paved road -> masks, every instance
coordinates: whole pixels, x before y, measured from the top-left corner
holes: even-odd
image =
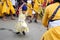
[[[40,39],[42,35],[45,31],[46,29],[41,26],[43,25],[39,22],[40,23],[34,23],[34,22],[29,24],[27,21],[27,23],[30,30],[31,31],[24,36],[25,35],[17,35],[13,32],[10,30],[10,31],[7,29],[11,29],[14,30],[16,28],[14,28],[17,21],[18,20],[11,20],[9,17],[9,20],[4,22],[4,20],[3,22],[0,18],[0,28],[6,28],[7,30],[0,30],[0,40],[40,40]]]

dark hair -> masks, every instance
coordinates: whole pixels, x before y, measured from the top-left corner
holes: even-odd
[[[27,7],[28,6],[24,5],[23,4],[22,11],[27,11]]]
[[[34,6],[34,1],[32,1],[31,3],[32,5],[32,9]]]
[[[22,0],[26,3],[27,3],[27,0]]]
[[[54,0],[54,2],[60,2],[60,0]]]

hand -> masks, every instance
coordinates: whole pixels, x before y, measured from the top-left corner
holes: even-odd
[[[48,26],[47,29],[48,30],[49,30]]]
[[[24,4],[26,4],[25,1]]]

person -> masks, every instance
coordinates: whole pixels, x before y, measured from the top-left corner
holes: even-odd
[[[19,8],[19,14],[20,12],[19,16],[18,21],[16,25],[16,34],[23,33],[24,36],[26,32],[29,32],[29,28],[27,26],[26,21],[25,23],[26,15],[27,7],[25,3],[22,7],[23,8]]]
[[[27,3],[27,13],[28,11],[27,15],[27,19],[29,19],[29,21],[32,16],[32,9],[31,11],[32,7],[32,3],[31,5],[32,0],[28,0]]]
[[[16,15],[18,18],[19,14],[19,9],[23,3],[22,0],[17,0],[18,6],[16,11]]]
[[[1,10],[3,17],[2,19],[5,21],[6,19],[6,14],[10,15],[9,14],[11,15],[11,19],[14,20],[15,19],[13,15],[14,13],[15,15],[15,9],[14,9],[10,0],[1,0],[3,4],[2,7],[2,12]]]
[[[15,9],[15,6],[16,0],[11,0],[13,6]]]
[[[35,12],[32,8],[32,15],[29,22],[27,23],[32,23],[32,20],[35,19],[36,20]],[[33,21],[36,22],[37,24],[37,21]]]
[[[18,8],[16,12],[17,16],[18,17],[19,14],[19,8],[21,8],[24,5],[24,2],[27,3],[27,0],[17,0],[18,3]],[[24,1],[24,2],[23,1]]]
[[[32,0],[31,5],[32,3],[32,9],[31,7],[32,13],[32,15],[30,19],[29,23],[31,23],[33,18],[35,18],[34,22],[37,23],[37,17],[38,5],[37,0]]]
[[[39,7],[40,9],[39,4],[42,5],[44,1],[45,0],[34,0],[34,7],[33,8],[35,12],[35,16],[34,14],[35,18],[35,22],[38,23],[37,20],[39,16],[38,11],[39,13]]]
[[[38,14],[40,19],[44,18],[43,17],[43,11],[42,7],[43,9],[42,5],[39,4],[39,9]]]
[[[46,7],[44,15],[42,20],[42,24],[47,28],[47,30],[43,35],[41,39],[42,40],[60,40],[60,0],[54,0],[54,3]]]
[[[32,15],[34,4],[33,0],[28,0],[28,12],[29,22],[27,23],[31,23],[32,21],[32,16],[34,15]]]
[[[34,0],[34,7],[33,8],[35,12],[35,21],[37,24],[38,14],[39,6],[39,2],[36,0]]]

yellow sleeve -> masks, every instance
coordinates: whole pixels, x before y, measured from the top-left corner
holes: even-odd
[[[6,0],[1,0],[3,2]]]
[[[39,1],[41,5],[44,1],[45,0],[39,0]]]
[[[42,20],[42,24],[46,27],[48,26],[48,15],[49,11],[47,7],[45,10],[45,12]]]
[[[32,8],[32,5],[28,3],[27,2],[27,7]]]

